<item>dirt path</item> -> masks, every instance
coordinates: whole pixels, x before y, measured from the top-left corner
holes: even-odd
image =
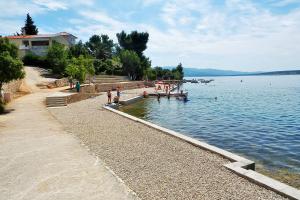
[[[0,200],[29,199],[73,199],[137,199],[133,192],[126,187],[121,181],[108,170],[102,162],[88,152],[87,148],[81,145],[78,140],[63,130],[62,125],[50,115],[43,103],[45,97],[49,94],[50,90],[40,90],[34,85],[42,80],[34,69],[26,69],[27,75],[27,82],[32,88],[33,93],[18,99],[9,106],[16,111],[0,116]]]

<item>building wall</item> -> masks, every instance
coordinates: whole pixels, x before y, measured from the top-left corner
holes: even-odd
[[[65,39],[61,36],[56,36],[58,37],[53,37],[52,40],[64,45],[68,47],[70,46],[70,45],[66,39]]]
[[[35,38],[17,39],[9,39],[10,41],[11,42],[15,44],[19,49],[19,57],[21,58],[25,56],[27,52],[31,52],[30,51],[37,55],[43,56],[47,54],[48,47],[53,45],[53,41],[55,41],[66,46],[68,48],[73,44],[69,43],[75,41],[75,39],[73,39],[72,40],[71,35],[69,39],[68,36],[55,36],[57,37],[41,38]],[[32,41],[49,41],[49,46],[32,46]],[[28,48],[22,48],[23,44],[23,40],[27,40],[29,41],[29,45]],[[64,38],[65,37],[67,38]]]
[[[14,44],[18,47],[22,45],[22,40],[24,39],[9,39],[10,42]]]

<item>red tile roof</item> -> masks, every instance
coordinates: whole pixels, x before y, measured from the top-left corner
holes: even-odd
[[[65,32],[59,32],[61,33],[52,34],[48,34],[32,35],[27,35],[11,36],[6,36],[6,38],[11,39],[23,39],[38,38],[47,38],[59,36],[66,36],[70,35],[76,38],[77,38],[77,37],[69,33]]]

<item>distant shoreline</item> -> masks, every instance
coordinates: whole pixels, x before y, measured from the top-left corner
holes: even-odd
[[[276,73],[270,72],[255,74],[246,74],[230,75],[203,75],[189,76],[185,76],[185,78],[196,77],[229,77],[246,76],[278,76],[295,75],[300,75],[300,70],[299,73],[292,74],[290,73]]]

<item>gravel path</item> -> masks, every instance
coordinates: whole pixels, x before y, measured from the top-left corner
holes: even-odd
[[[102,105],[106,102],[106,95],[102,95],[95,98],[75,103],[62,108],[51,108],[50,111],[65,127],[70,132],[74,134],[84,143],[120,177],[130,188],[136,192],[141,199],[233,199],[285,199],[273,192],[253,184],[246,180],[227,170],[223,165],[230,162],[219,156],[193,146],[187,143],[146,126],[113,113],[102,109]],[[131,90],[123,93],[123,98],[126,93],[126,98],[132,96],[141,91],[137,90]]]

